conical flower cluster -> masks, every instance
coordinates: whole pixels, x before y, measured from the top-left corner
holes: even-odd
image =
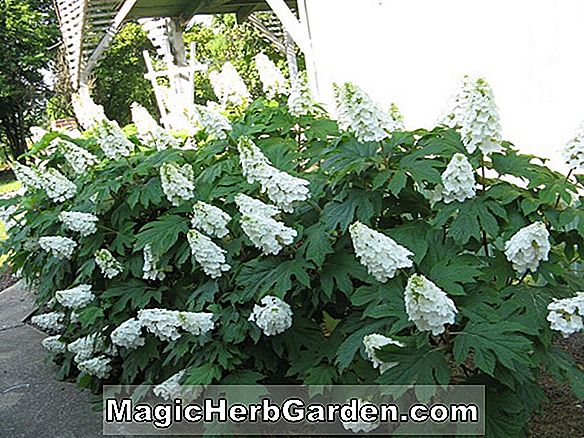
[[[292,81],[292,83],[287,103],[288,112],[294,117],[300,117],[316,113],[318,108],[312,97],[307,81],[306,73],[299,73]]]
[[[69,212],[64,211],[59,214],[59,221],[63,223],[64,227],[69,230],[77,232],[84,237],[91,235],[97,231],[97,227],[98,217],[93,214],[73,211]]]
[[[66,160],[76,174],[79,175],[85,173],[87,169],[97,163],[98,161],[96,156],[85,149],[71,142],[60,139],[56,139],[55,141],[62,152]]]
[[[49,352],[55,354],[60,353],[64,353],[66,350],[66,344],[60,340],[60,335],[55,335],[53,336],[49,336],[45,338],[41,341],[42,346]]]
[[[279,210],[260,201],[239,193],[235,198],[235,201],[241,214],[241,228],[255,246],[263,251],[266,255],[270,254],[277,255],[285,245],[290,245],[294,240],[297,234],[295,230],[286,226],[285,224],[274,219],[275,215],[279,214]]]
[[[61,259],[70,259],[72,256],[74,251],[78,244],[73,240],[69,238],[60,236],[45,236],[39,238],[39,244],[40,248],[47,252],[51,252],[54,257]]]
[[[382,110],[366,93],[357,86],[351,83],[346,83],[340,86],[335,84],[334,91],[337,108],[337,121],[340,129],[354,134],[359,142],[378,142],[390,137],[391,132],[401,129],[402,123],[392,119],[390,115]]]
[[[248,320],[255,323],[263,332],[267,336],[273,336],[281,333],[288,329],[292,324],[292,311],[290,306],[278,297],[267,295],[262,298],[259,304],[255,304],[251,314]]]
[[[159,151],[171,148],[177,148],[180,144],[179,140],[174,137],[156,122],[147,109],[135,102],[131,106],[132,121],[136,127],[138,138],[145,144],[155,148]]]
[[[77,366],[80,371],[98,378],[103,379],[107,378],[112,369],[110,364],[112,359],[103,355],[83,361],[82,361],[77,364]]]
[[[153,254],[152,249],[150,244],[148,244],[144,247],[143,254],[144,258],[143,269],[143,278],[149,280],[163,280],[166,276],[165,272],[161,271],[158,266],[158,257]]]
[[[578,172],[584,171],[584,123],[583,121],[572,139],[570,139],[564,147],[562,154],[565,161],[571,170]]]
[[[231,131],[232,127],[229,119],[222,114],[221,113],[218,108],[216,108],[209,102],[207,106],[197,105],[193,105],[192,111],[197,125],[200,129],[204,130],[209,137],[212,138],[221,140],[227,138],[227,133]]]
[[[191,165],[187,163],[181,166],[170,163],[164,163],[160,168],[160,176],[163,190],[167,198],[172,205],[177,206],[186,201],[193,198],[195,189],[193,181],[194,177],[193,169]]]
[[[201,394],[204,388],[202,385],[181,385],[180,382],[185,374],[186,370],[181,370],[160,384],[154,387],[153,392],[155,395],[165,400],[173,400],[178,399],[187,400],[194,400]]]
[[[66,290],[55,291],[55,297],[56,301],[65,307],[75,309],[80,308],[85,306],[94,300],[95,296],[92,292],[92,286],[89,284],[82,284]]]
[[[549,240],[549,234],[543,222],[536,222],[521,229],[508,240],[505,244],[505,254],[508,261],[512,263],[515,271],[521,275],[528,270],[535,272],[541,261],[547,261],[549,252],[551,248]]]
[[[398,362],[392,362],[388,363],[380,360],[376,357],[376,350],[387,345],[395,345],[399,347],[404,347],[401,343],[383,335],[374,332],[373,334],[367,335],[363,338],[363,342],[368,360],[372,362],[374,368],[379,368],[381,374],[382,373],[398,364]]]
[[[126,138],[116,121],[105,120],[96,125],[95,132],[96,139],[98,144],[108,159],[116,160],[130,155],[134,149],[134,144]]]
[[[230,62],[226,62],[220,71],[214,71],[210,73],[209,78],[214,92],[222,105],[227,106],[237,106],[247,105],[251,98],[251,96],[243,80],[234,67]]]
[[[191,334],[196,335],[202,335],[214,329],[213,314],[205,312],[185,312],[163,309],[145,309],[138,312],[138,319],[142,327],[162,340],[175,340],[181,337],[181,333],[177,330],[181,328]]]
[[[41,184],[48,197],[55,202],[63,202],[75,196],[77,189],[76,185],[57,170],[53,168],[49,168],[41,174]]]
[[[72,104],[75,115],[80,125],[85,129],[89,129],[99,122],[106,120],[106,118],[103,107],[100,105],[95,104],[90,95],[89,90],[85,85],[79,88],[78,92],[72,95]]]
[[[377,280],[383,283],[394,277],[399,269],[411,267],[414,263],[410,259],[414,254],[406,248],[398,244],[391,238],[366,226],[360,222],[354,222],[349,229],[355,252],[360,261]]]
[[[65,316],[65,314],[61,312],[50,312],[44,314],[36,315],[31,317],[31,324],[43,331],[53,334],[56,333],[61,333],[65,327],[63,323]]]
[[[190,230],[187,235],[187,237],[191,250],[191,252],[196,261],[200,264],[204,272],[212,278],[217,278],[221,276],[223,272],[229,271],[230,267],[225,261],[225,255],[226,251],[217,245],[208,237],[196,230]]]
[[[201,201],[199,201],[194,205],[193,210],[192,225],[195,229],[214,237],[221,238],[225,237],[229,232],[227,225],[231,220],[232,217],[219,208]]]
[[[38,189],[42,188],[42,179],[40,173],[36,169],[21,164],[15,161],[12,165],[12,169],[17,180],[27,189],[34,188]]]
[[[431,331],[434,336],[438,335],[444,332],[446,324],[452,324],[454,323],[457,310],[453,301],[449,298],[445,292],[440,289],[433,283],[422,275],[415,274],[409,278],[405,291],[405,305],[409,320],[413,322],[420,331]]]
[[[498,111],[490,85],[482,78],[474,79],[465,75],[460,89],[453,98],[452,108],[439,122],[450,127],[460,127],[460,132],[463,143],[469,153],[473,154],[478,147],[484,155],[500,151],[502,138],[500,122]]]
[[[564,338],[568,337],[572,334],[580,332],[584,329],[584,292],[580,292],[576,297],[561,299],[552,301],[547,308],[549,312],[547,318],[550,323],[550,329],[561,332]]]
[[[110,337],[114,345],[130,349],[134,349],[144,345],[146,340],[142,336],[142,324],[137,318],[132,318],[127,320],[118,326],[110,335]]]
[[[264,93],[268,99],[271,99],[288,92],[288,86],[287,81],[282,73],[274,63],[263,53],[259,53],[254,58],[260,79],[262,83]]]
[[[466,199],[470,199],[474,197],[476,193],[476,184],[474,171],[466,156],[460,153],[455,153],[441,177],[443,186],[442,196],[445,203],[456,201],[462,202]]]
[[[261,185],[261,191],[266,193],[269,199],[285,212],[292,212],[294,203],[308,199],[310,195],[309,186],[309,181],[288,174],[273,167],[269,161],[258,147],[249,138],[243,137],[239,140],[238,149],[240,156],[240,161],[244,175],[250,184],[257,182]]]
[[[100,270],[105,277],[110,279],[120,274],[123,270],[123,265],[118,261],[114,257],[109,250],[105,249],[99,249],[95,254],[95,261]]]

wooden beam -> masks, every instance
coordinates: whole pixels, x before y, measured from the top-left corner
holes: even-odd
[[[254,12],[259,8],[257,5],[247,5],[249,6],[244,6],[239,8],[236,13],[236,15],[237,23],[241,24],[242,23]]]
[[[284,0],[265,0],[282,23],[285,29],[290,35],[294,41],[305,54],[311,49],[309,36],[305,26],[297,19]]]

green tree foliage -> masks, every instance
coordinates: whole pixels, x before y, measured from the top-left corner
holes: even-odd
[[[6,143],[12,156],[16,158],[25,152],[28,129],[37,122],[43,111],[47,95],[47,89],[42,72],[47,72],[54,56],[58,35],[56,20],[53,10],[53,3],[47,0],[0,0],[0,45],[2,54],[0,58],[0,142]]]

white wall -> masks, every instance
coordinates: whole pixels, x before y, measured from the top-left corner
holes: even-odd
[[[513,142],[522,150],[554,158],[556,168],[560,160],[558,151],[584,118],[584,1],[577,0],[308,0],[309,16],[321,92],[325,99],[331,99],[331,82],[355,81],[382,104],[397,103],[404,114],[408,128],[431,127],[444,109],[460,78],[466,73],[484,76],[492,85],[501,115],[505,138]]]

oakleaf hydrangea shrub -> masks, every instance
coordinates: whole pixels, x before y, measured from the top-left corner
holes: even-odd
[[[580,271],[584,254],[584,209],[581,204],[582,175],[566,177],[547,168],[543,159],[518,153],[512,144],[500,140],[498,118],[492,92],[484,80],[466,80],[445,125],[429,130],[406,131],[394,105],[388,112],[353,84],[338,85],[339,125],[312,101],[303,76],[286,84],[264,57],[258,58],[270,97],[252,100],[230,64],[212,76],[219,103],[189,110],[181,122],[193,120],[192,131],[171,132],[134,105],[136,127],[119,128],[83,92],[75,101],[85,132],[79,139],[49,132],[14,170],[27,189],[26,193],[1,205],[12,224],[4,249],[14,270],[37,288],[39,311],[30,321],[53,336],[42,342],[60,367],[59,378],[77,378],[80,385],[98,392],[101,384],[157,384],[156,393],[165,398],[184,395],[182,385],[235,384],[486,384],[488,436],[523,436],[528,419],[545,398],[538,382],[543,371],[570,385],[577,396],[584,397],[584,375],[571,356],[554,345],[554,340],[583,331],[583,283]]]

